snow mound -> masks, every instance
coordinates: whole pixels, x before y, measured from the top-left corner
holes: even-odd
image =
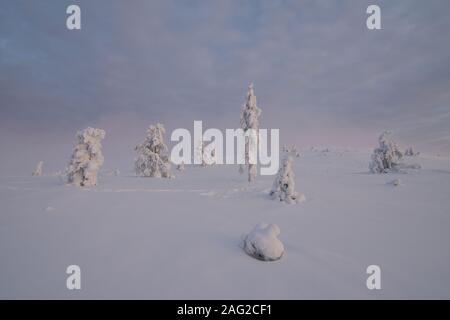
[[[281,259],[284,253],[284,247],[282,242],[278,238],[280,232],[280,228],[275,224],[260,223],[248,234],[243,237],[243,241],[242,246],[245,252],[249,255],[259,260],[266,261],[275,261]]]
[[[403,184],[401,180],[399,179],[395,179],[387,183],[389,185],[398,186],[402,186]]]

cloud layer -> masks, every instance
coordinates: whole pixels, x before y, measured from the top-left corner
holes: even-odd
[[[25,135],[70,130],[100,124],[125,131],[143,127],[148,123],[163,121],[169,127],[191,127],[194,119],[204,120],[209,126],[236,127],[248,82],[254,82],[260,106],[263,110],[262,127],[280,127],[283,141],[300,144],[367,146],[375,143],[377,134],[384,129],[392,129],[404,143],[435,152],[450,153],[450,4],[447,0],[415,1],[377,1],[382,10],[382,30],[370,31],[365,27],[366,8],[373,1],[188,1],[102,1],[27,1],[17,0],[0,2],[0,114],[2,127]],[[75,2],[82,8],[82,31],[68,31],[65,27],[65,8]]]

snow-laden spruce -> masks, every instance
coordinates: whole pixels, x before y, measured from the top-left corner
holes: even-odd
[[[280,234],[280,228],[275,224],[260,223],[248,234],[243,236],[241,245],[245,252],[249,255],[259,260],[266,261],[272,261],[279,260],[283,256],[284,252],[284,247],[282,242],[277,238]]]
[[[302,202],[305,200],[305,196],[295,191],[295,175],[292,166],[293,160],[292,156],[288,155],[284,159],[280,167],[277,175],[274,182],[270,195],[272,198],[289,204],[293,204]]]
[[[371,161],[369,165],[370,171],[374,173],[387,173],[393,171],[398,171],[403,155],[396,143],[390,138],[391,133],[389,131],[385,131],[380,135],[379,140],[379,147],[375,149],[371,157]]]
[[[135,149],[138,155],[135,161],[135,171],[137,175],[145,177],[169,178],[173,177],[170,171],[170,163],[168,153],[168,148],[164,141],[163,136],[165,132],[164,126],[158,122],[156,125],[151,125],[147,131],[147,135],[142,143],[136,146]]]
[[[196,156],[202,160],[201,166],[204,167],[210,166],[215,164],[215,149],[213,149],[209,151],[207,146],[205,147],[206,144],[202,141],[195,152],[196,152]]]
[[[255,130],[256,138],[257,138],[259,126],[259,117],[261,114],[261,109],[259,109],[257,105],[257,101],[256,97],[254,93],[253,84],[250,84],[248,88],[246,102],[242,109],[240,123],[242,129],[245,132],[250,129]],[[246,139],[245,152],[245,160],[248,167],[248,180],[249,182],[253,181],[256,177],[257,173],[257,165],[249,163],[249,151],[250,145],[248,139]],[[243,169],[241,166],[239,170],[243,174]],[[256,140],[256,145],[258,143]]]
[[[43,168],[43,161],[39,161],[37,165],[35,170],[33,171],[32,176],[42,176]]]
[[[97,178],[98,172],[103,164],[104,160],[102,153],[102,147],[101,142],[105,137],[105,131],[103,130],[89,127],[89,128],[78,132],[76,136],[77,142],[73,151],[68,167],[66,171],[68,182],[77,186],[93,186],[97,185]]]

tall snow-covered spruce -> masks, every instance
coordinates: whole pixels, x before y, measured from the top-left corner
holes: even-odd
[[[158,123],[155,125],[151,125],[147,131],[147,135],[142,143],[136,146],[135,149],[138,154],[135,160],[135,171],[137,175],[145,177],[169,178],[173,178],[173,176],[170,172],[170,167],[171,167],[168,154],[168,148],[164,141],[163,136],[165,132],[165,128],[162,124]]]
[[[390,138],[391,132],[385,131],[379,136],[379,147],[375,149],[371,157],[371,161],[369,164],[369,168],[372,173],[387,173],[393,171],[397,171],[401,162],[403,155],[396,143]]]
[[[105,131],[103,130],[90,127],[78,132],[76,136],[77,142],[73,151],[68,167],[66,171],[67,177],[69,183],[78,186],[93,186],[97,185],[97,178],[98,172],[103,164],[104,160],[102,153],[102,147],[101,142],[105,137]]]
[[[284,158],[284,159],[276,177],[271,191],[270,196],[274,199],[291,204],[299,203],[305,201],[305,196],[295,191],[295,175],[292,166],[293,158],[289,155]]]
[[[261,114],[261,109],[257,105],[257,101],[256,97],[254,93],[253,84],[251,83],[248,88],[246,102],[242,109],[240,123],[242,129],[245,132],[250,129],[253,129],[256,136],[255,146],[258,144],[257,140],[257,136],[259,128],[259,117]],[[249,154],[251,146],[249,142],[250,139],[246,139],[245,150],[245,160],[248,167],[248,182],[255,180],[257,173],[257,165],[255,164],[249,163]],[[239,170],[241,174],[243,172],[242,165]]]

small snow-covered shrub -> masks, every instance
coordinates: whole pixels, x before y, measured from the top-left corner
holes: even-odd
[[[276,224],[272,224],[260,223],[248,234],[243,236],[242,241],[242,247],[247,254],[259,260],[266,261],[274,261],[279,260],[283,256],[284,252],[284,247],[282,242],[277,238],[280,234],[280,229]]]
[[[369,168],[372,173],[386,173],[392,171],[398,171],[403,155],[396,143],[390,139],[390,131],[385,131],[380,135],[379,140],[379,147],[375,149],[371,157],[371,161],[369,165]]]
[[[291,145],[293,146],[289,147],[285,145],[283,145],[282,150],[285,153],[287,153],[293,156],[294,157],[300,157],[300,153],[299,153],[297,148],[296,145]]]
[[[145,177],[152,177],[173,178],[170,172],[170,164],[168,154],[167,155],[168,148],[163,139],[163,135],[165,132],[164,126],[159,123],[155,125],[151,125],[147,131],[147,135],[142,143],[136,146],[135,149],[138,154],[135,160],[135,171],[137,175]]]
[[[387,184],[395,186],[401,186],[403,185],[401,180],[399,179],[395,179],[391,181],[387,183]]]
[[[405,156],[414,157],[412,156],[417,156],[421,153],[419,152],[415,152],[411,146],[410,148],[406,149],[405,154]]]
[[[245,132],[250,129],[255,130],[256,134],[259,129],[259,117],[261,114],[261,109],[257,105],[257,101],[256,97],[254,93],[253,84],[250,84],[248,88],[246,102],[242,109],[240,123],[242,129]],[[255,180],[257,173],[257,164],[249,164],[249,150],[250,146],[249,139],[246,139],[245,154],[245,161],[248,167],[248,182]],[[240,167],[238,172],[243,173],[242,167]],[[256,143],[257,146],[257,140]]]
[[[304,194],[299,194],[295,189],[295,175],[292,166],[293,159],[291,156],[287,156],[283,161],[280,167],[277,175],[274,182],[270,195],[273,199],[278,199],[279,201],[283,201],[290,204],[293,204],[301,202],[305,200]]]
[[[105,136],[105,131],[100,129],[90,128],[80,131],[76,134],[77,143],[73,151],[67,170],[66,170],[68,182],[77,186],[93,186],[97,185],[97,178],[98,172],[103,164],[104,160],[102,153],[101,139],[103,140]]]
[[[42,176],[43,169],[42,171],[43,165],[43,161],[40,161],[37,165],[35,170],[32,174],[32,176]]]

